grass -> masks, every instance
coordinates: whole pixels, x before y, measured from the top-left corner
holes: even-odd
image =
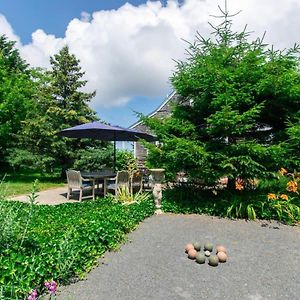
[[[44,190],[63,186],[65,183],[63,179],[61,179],[58,172],[55,172],[51,174],[47,174],[35,171],[36,172],[30,171],[21,171],[17,173],[10,172],[4,173],[0,173],[0,180],[4,179],[2,187],[3,191],[6,196],[15,196],[25,194],[29,194],[32,188],[32,184],[37,178],[39,182],[38,187],[39,190]]]

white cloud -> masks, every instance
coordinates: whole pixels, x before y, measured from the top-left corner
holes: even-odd
[[[55,54],[66,44],[65,39],[57,38],[54,35],[46,34],[43,30],[39,29],[32,34],[32,43],[24,46],[20,47],[20,53],[32,66],[37,67],[42,67],[46,68],[50,67],[49,57]]]
[[[16,41],[16,45],[20,46],[20,41],[19,37],[15,34],[12,27],[9,23],[4,15],[0,14],[0,34],[3,35],[3,34],[6,35],[9,40]]]
[[[236,0],[229,0],[229,9],[233,8],[234,11],[243,10],[240,14],[236,16],[234,21],[241,29],[241,25],[248,24],[248,29],[254,32],[253,37],[262,36],[266,30],[266,36],[265,41],[270,44],[271,44],[280,49],[292,47],[295,42],[300,43],[300,37],[299,33],[300,25],[300,20],[299,16],[300,12],[300,0],[294,0],[248,0],[242,1]]]
[[[186,0],[180,6],[176,0],[169,0],[165,7],[158,1],[150,1],[139,6],[134,6],[128,3],[115,10],[95,12],[91,15],[83,11],[80,19],[75,18],[67,26],[64,39],[47,34],[41,28],[32,34],[32,42],[27,45],[20,45],[20,50],[25,59],[34,66],[49,67],[49,56],[53,55],[65,44],[69,45],[70,49],[81,61],[81,66],[86,72],[86,77],[89,82],[87,88],[89,90],[97,89],[97,95],[92,104],[97,111],[103,106],[125,105],[132,97],[140,95],[152,97],[165,95],[170,88],[168,80],[175,66],[173,59],[184,59],[184,51],[187,45],[181,39],[193,41],[197,29],[202,34],[207,36],[212,31],[207,22],[219,22],[219,19],[215,20],[210,16],[218,14],[217,4],[223,6],[224,0]],[[231,12],[243,11],[234,20],[235,28],[241,29],[247,22],[249,30],[255,30],[253,37],[261,36],[266,29],[267,32],[266,41],[272,43],[281,48],[292,46],[294,42],[300,42],[298,31],[300,27],[300,5],[299,0],[242,0],[228,0],[228,7]],[[11,38],[18,39],[5,17],[0,15],[0,32],[4,32]]]
[[[89,13],[84,11],[82,12],[81,13],[81,21],[85,22],[89,22],[90,21],[90,17],[91,17]]]

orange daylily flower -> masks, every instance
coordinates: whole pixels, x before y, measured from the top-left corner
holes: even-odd
[[[297,192],[298,188],[298,183],[295,181],[289,181],[287,184],[287,190],[291,192]]]
[[[238,178],[237,180],[236,178],[235,184],[235,188],[238,190],[243,190],[244,188],[244,181],[242,179]]]
[[[281,168],[278,172],[283,176],[289,172],[284,168]]]
[[[288,196],[285,194],[281,194],[280,197],[282,199],[288,201]]]
[[[267,196],[269,200],[275,200],[277,198],[275,194],[273,193],[268,193],[268,196]]]

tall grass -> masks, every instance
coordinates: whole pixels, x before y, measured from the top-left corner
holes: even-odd
[[[27,234],[29,225],[32,219],[33,206],[37,197],[36,193],[37,191],[37,187],[38,181],[33,182],[31,194],[28,196],[29,200],[28,213],[24,215],[24,208],[21,213],[21,209],[23,204],[19,202],[15,202],[11,203],[13,205],[6,205],[7,199],[7,190],[4,184],[5,180],[4,176],[0,183],[0,248],[4,249],[8,249],[12,247],[16,247],[16,249],[20,249],[23,245],[27,238]],[[0,285],[0,300],[9,299],[19,299],[14,296],[14,292],[15,288],[13,282],[5,285]],[[11,291],[9,297],[7,296],[8,292],[6,291]],[[4,297],[4,290],[6,295]]]

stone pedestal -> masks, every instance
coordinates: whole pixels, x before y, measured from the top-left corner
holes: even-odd
[[[152,184],[152,188],[154,199],[155,204],[156,208],[156,214],[161,214],[162,212],[161,208],[162,190],[162,183],[164,180],[164,173],[165,169],[150,169],[151,175]]]

